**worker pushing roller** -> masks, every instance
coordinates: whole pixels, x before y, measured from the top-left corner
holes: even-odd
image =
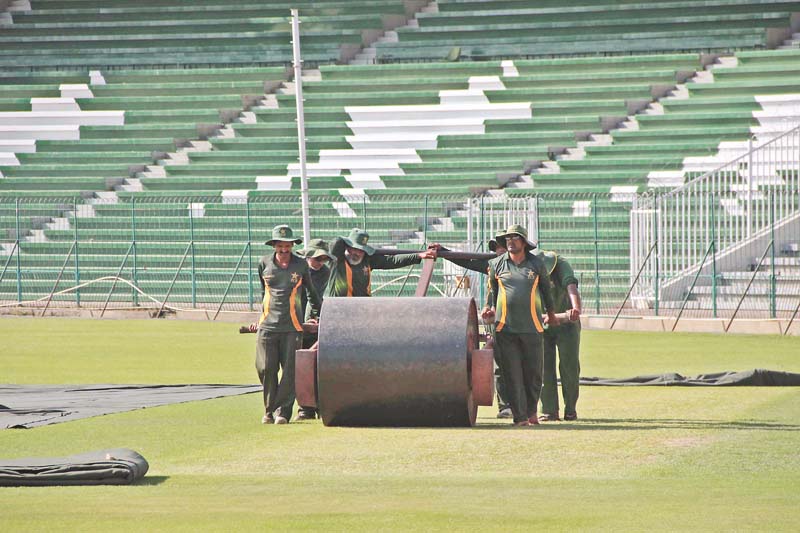
[[[481,254],[430,249],[421,252],[389,249],[375,249],[369,246],[367,232],[355,228],[348,236],[336,239],[330,248],[332,264],[316,345],[296,350],[294,362],[295,392],[299,405],[317,409],[324,425],[439,426],[474,426],[478,405],[491,405],[494,398],[492,347],[480,348],[476,303],[470,298],[425,299],[436,256],[459,260],[486,260],[495,258],[496,254]],[[371,296],[370,273],[375,268],[398,268],[424,262],[415,298],[346,298],[346,296]],[[303,324],[300,328],[312,332],[317,324]]]

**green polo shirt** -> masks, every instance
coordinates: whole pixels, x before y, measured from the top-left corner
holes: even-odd
[[[304,259],[292,253],[288,267],[284,269],[277,265],[274,252],[263,257],[260,262],[258,269],[262,290],[262,313],[259,319],[259,329],[274,332],[302,332],[302,307],[301,292],[305,290],[312,307],[312,316],[318,316],[320,307],[320,299],[311,280],[307,263]]]
[[[490,288],[487,305],[495,308],[495,331],[502,331],[519,334],[543,332],[544,328],[540,316],[540,298],[544,303],[544,307],[552,311],[554,307],[551,290],[551,285],[543,261],[530,253],[526,253],[522,262],[518,265],[513,262],[508,253],[505,253],[489,261],[488,275]]]
[[[536,249],[532,253],[543,260],[550,278],[552,288],[551,291],[556,313],[562,313],[572,308],[572,304],[567,291],[567,287],[571,284],[578,285],[578,281],[570,264],[564,257],[550,251],[544,251]]]
[[[323,264],[319,270],[314,270],[309,267],[309,272],[312,282],[317,293],[320,298],[320,306],[330,275],[330,269],[327,265]],[[312,318],[312,307],[307,304],[307,297],[305,292],[301,292],[301,296],[303,309],[305,310],[305,315],[306,320]]]
[[[417,254],[401,254],[392,256],[376,255],[369,256],[365,255],[361,262],[356,265],[350,265],[345,256],[346,245],[342,238],[337,238],[331,247],[331,256],[334,260],[331,269],[330,277],[326,288],[325,297],[360,297],[371,296],[371,270],[376,269],[395,269],[420,263],[422,261]]]

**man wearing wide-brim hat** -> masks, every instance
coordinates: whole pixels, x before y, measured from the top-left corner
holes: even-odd
[[[300,252],[301,256],[305,257],[313,285],[320,296],[321,302],[330,274],[330,269],[328,265],[330,261],[330,255],[328,243],[322,239],[313,239],[308,242],[307,247]],[[316,419],[317,411],[315,407],[300,405],[296,420]],[[318,339],[318,333],[303,332],[302,347],[307,349],[314,345]],[[305,292],[302,292],[302,303],[305,315],[307,321],[312,319],[312,309],[307,300]]]
[[[294,376],[295,350],[300,346],[302,333],[302,313],[301,293],[306,293],[312,309],[311,316],[315,318],[319,313],[321,301],[312,282],[306,261],[292,252],[293,246],[303,241],[295,237],[289,225],[278,225],[273,228],[271,238],[265,242],[275,250],[261,258],[258,269],[262,292],[262,312],[257,324],[251,325],[251,329],[257,328],[256,367],[263,389],[264,413],[262,423],[286,424],[290,421],[295,398]],[[278,379],[279,370],[281,374],[280,383]]]
[[[322,299],[330,274],[330,269],[328,265],[331,259],[328,243],[322,239],[311,239],[306,248],[300,251],[299,255],[305,258],[308,265],[312,281],[321,299]],[[310,311],[304,297],[303,302],[303,310]]]
[[[506,399],[508,395],[506,391],[505,382],[500,371],[499,363],[495,356],[495,388],[498,406],[498,411],[497,418],[512,418],[512,412]],[[449,258],[448,261],[468,270],[481,273],[485,275],[488,271],[490,259],[463,259]],[[503,246],[499,245],[495,239],[491,238],[487,244],[488,249],[498,255],[501,255],[507,251]],[[438,250],[447,251],[448,249],[436,243],[434,243],[429,246]],[[495,351],[495,355],[499,353]]]
[[[375,249],[369,245],[369,234],[364,230],[357,228],[353,228],[347,237],[338,237],[331,247],[331,255],[334,260],[329,281],[325,293],[325,297],[364,297],[371,296],[371,271],[375,269],[395,269],[420,263],[422,259],[435,259],[436,255],[435,250],[427,250],[417,253],[394,255],[390,256],[375,254]]]
[[[497,244],[505,247],[508,251],[489,262],[488,274],[490,290],[488,294],[486,307],[482,311],[483,320],[495,320],[495,350],[501,373],[505,382],[509,402],[515,425],[524,426],[538,423],[537,411],[542,384],[543,360],[543,336],[544,328],[537,309],[539,300],[543,301],[548,323],[557,324],[549,277],[542,260],[529,252],[536,247],[528,238],[525,228],[515,223],[495,236]]]
[[[582,305],[577,279],[569,262],[562,256],[554,252],[537,250],[535,254],[542,259],[550,277],[556,314],[559,319],[559,325],[550,325],[544,332],[544,351],[543,384],[541,394],[542,415],[538,417],[540,421],[560,421],[556,362],[558,358],[558,374],[560,374],[562,395],[564,402],[564,420],[571,421],[577,420],[576,406],[579,395],[580,366],[579,357],[581,325],[580,320]]]

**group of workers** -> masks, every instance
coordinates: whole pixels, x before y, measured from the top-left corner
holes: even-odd
[[[486,274],[488,278],[487,302],[480,315],[491,331],[496,367],[496,385],[498,401],[498,418],[512,418],[515,426],[537,425],[542,421],[560,421],[556,365],[557,357],[564,404],[564,420],[577,420],[576,406],[579,392],[579,357],[581,301],[577,280],[569,263],[555,252],[542,252],[528,239],[526,229],[519,225],[512,225],[489,242],[489,249],[497,255],[492,259],[451,259],[454,263],[464,268]],[[377,269],[395,269],[420,263],[424,259],[436,259],[438,251],[445,249],[436,243],[419,253],[391,255],[375,254],[366,231],[354,228],[347,237],[337,237],[330,247],[325,241],[316,238],[296,254],[292,248],[302,242],[286,224],[273,227],[272,238],[265,243],[274,249],[260,260],[258,269],[263,301],[261,317],[249,328],[257,333],[256,366],[263,389],[264,414],[261,422],[267,424],[286,424],[291,420],[294,402],[294,358],[297,347],[310,348],[317,340],[316,334],[303,334],[303,322],[317,323],[324,297],[371,297],[371,271]],[[317,415],[315,408],[301,405],[295,420],[315,419]],[[541,400],[541,415],[537,411]]]

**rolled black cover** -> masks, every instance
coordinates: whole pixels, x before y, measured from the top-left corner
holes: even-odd
[[[476,306],[472,298],[330,298],[325,300],[320,323],[317,377],[319,409],[323,423],[328,426],[472,426],[477,412],[471,396],[469,369],[469,353],[478,343]]]

